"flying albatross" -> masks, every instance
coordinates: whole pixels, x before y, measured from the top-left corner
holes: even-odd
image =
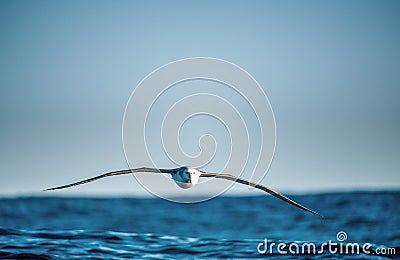
[[[77,182],[61,186],[46,189],[43,191],[55,190],[67,188],[83,184],[97,180],[105,177],[112,176],[135,173],[142,172],[161,173],[165,173],[170,174],[177,185],[182,188],[186,189],[191,187],[197,184],[200,177],[211,177],[219,179],[224,179],[251,186],[266,192],[278,198],[299,208],[319,216],[322,217],[319,213],[305,207],[296,202],[273,190],[265,186],[228,174],[211,173],[202,171],[191,167],[183,167],[172,169],[159,169],[155,168],[141,167],[143,168],[130,169],[115,171],[107,173],[94,177]]]

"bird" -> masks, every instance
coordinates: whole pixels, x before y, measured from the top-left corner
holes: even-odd
[[[47,191],[63,189],[91,182],[106,177],[113,176],[136,173],[142,172],[145,173],[163,173],[170,174],[172,178],[175,182],[180,188],[187,189],[192,187],[198,183],[200,177],[223,179],[231,181],[250,186],[268,193],[275,197],[280,199],[301,209],[321,217],[323,217],[322,215],[296,202],[289,198],[266,186],[247,180],[240,178],[230,174],[222,173],[214,173],[202,171],[192,167],[186,166],[170,169],[163,169],[144,167],[132,169],[128,169],[110,172],[87,179],[69,184],[64,185],[46,189],[43,191]]]

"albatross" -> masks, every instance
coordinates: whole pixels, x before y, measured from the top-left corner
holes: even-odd
[[[205,172],[191,167],[184,166],[179,168],[169,169],[163,169],[143,167],[134,169],[129,169],[110,172],[94,177],[80,181],[65,185],[46,189],[44,191],[56,190],[63,189],[91,182],[105,177],[128,174],[143,172],[152,173],[163,173],[170,174],[172,178],[179,187],[185,189],[192,187],[198,183],[200,177],[205,177],[212,178],[223,179],[254,187],[270,194],[280,199],[301,209],[319,216],[322,217],[320,214],[308,208],[277,192],[270,188],[235,176],[230,174]]]

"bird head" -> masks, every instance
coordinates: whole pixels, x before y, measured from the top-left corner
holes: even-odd
[[[193,168],[184,166],[180,168],[176,171],[172,173],[172,177],[178,186],[185,189],[189,188],[197,184],[199,180],[201,173],[197,170]]]

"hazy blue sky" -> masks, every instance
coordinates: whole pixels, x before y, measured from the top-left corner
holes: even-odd
[[[246,70],[258,81],[267,94],[275,114],[277,126],[277,143],[274,161],[263,183],[282,191],[307,192],[352,189],[391,189],[400,187],[400,30],[399,1],[144,1],[4,1],[0,2],[0,130],[0,195],[33,194],[44,188],[77,180],[108,171],[127,167],[121,140],[122,119],[126,103],[135,86],[149,73],[160,66],[172,61],[193,56],[205,56],[223,59],[234,63]],[[66,191],[61,194],[148,194],[131,176],[121,176]],[[239,192],[250,193],[245,187],[238,187]]]

